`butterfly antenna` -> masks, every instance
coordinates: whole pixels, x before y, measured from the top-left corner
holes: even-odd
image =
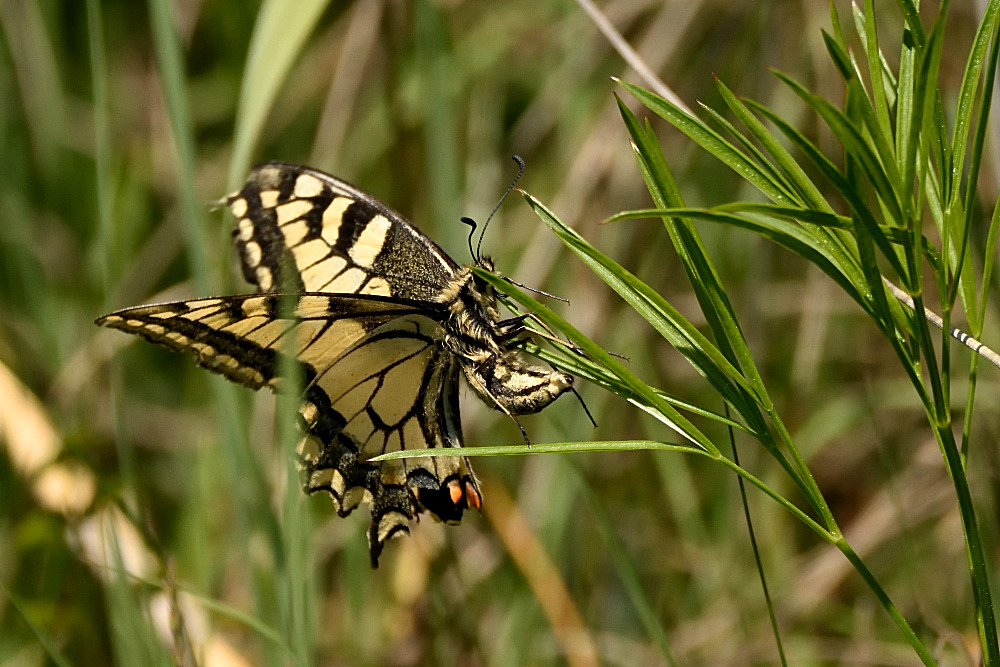
[[[507,282],[518,287],[551,299],[563,302],[568,304],[571,302],[567,299],[530,286],[518,282],[505,275],[501,275],[500,277]]]
[[[487,227],[507,196],[512,191],[525,169],[525,162],[519,155],[513,154],[512,159],[518,164],[518,171],[501,197],[493,210],[487,219],[482,228],[474,257],[477,263],[481,257],[481,246],[485,232]]]
[[[479,258],[476,255],[476,253],[473,248],[472,240],[478,226],[475,220],[469,217],[461,217],[461,222],[469,226],[470,230],[467,242],[471,258],[476,265],[480,264]]]

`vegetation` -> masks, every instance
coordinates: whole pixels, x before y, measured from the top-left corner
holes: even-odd
[[[918,9],[909,0],[887,3],[606,3],[597,17],[587,0],[501,3],[265,1],[256,3],[0,1],[0,139],[5,165],[0,190],[0,661],[21,664],[456,664],[654,664],[1000,662],[990,583],[997,578],[998,371],[947,333],[954,326],[997,349],[991,292],[997,225],[996,132],[988,122],[997,62],[1000,2]],[[484,242],[503,274],[571,300],[563,305],[494,279],[496,287],[579,348],[529,345],[530,351],[573,372],[598,429],[571,398],[522,421],[534,444],[527,449],[510,421],[463,395],[463,425],[484,493],[484,511],[451,528],[425,521],[386,548],[378,571],[368,568],[365,516],[337,517],[326,498],[303,496],[292,461],[288,401],[237,389],[179,357],[90,324],[99,313],[143,302],[244,291],[229,242],[231,221],[211,204],[240,184],[251,163],[272,158],[304,163],[341,175],[405,213],[459,260],[468,256],[462,215],[484,219],[508,180],[515,151],[527,160],[523,201],[507,200]],[[603,17],[636,49],[639,76],[598,26]],[[671,92],[699,109],[699,121],[665,97]],[[943,332],[928,321],[923,308],[942,317]]]

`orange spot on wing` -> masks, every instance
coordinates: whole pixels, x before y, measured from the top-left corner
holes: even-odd
[[[480,495],[474,484],[470,481],[466,480],[465,485],[465,489],[468,505],[475,509],[481,509],[482,500]]]
[[[459,504],[463,496],[463,492],[460,484],[457,480],[453,480],[448,483],[448,488],[451,500],[452,500],[453,504]]]

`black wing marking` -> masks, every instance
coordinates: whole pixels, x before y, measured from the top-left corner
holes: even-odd
[[[353,186],[325,173],[296,165],[271,162],[254,167],[242,190],[226,197],[226,202],[236,218],[235,242],[241,258],[244,277],[263,291],[295,291],[374,294],[432,302],[450,282],[458,267],[436,244],[395,211]]]
[[[371,504],[372,520],[369,541],[373,568],[387,539],[409,532],[408,521],[422,510],[447,523],[459,523],[465,508],[480,506],[480,492],[468,462],[464,457],[423,457],[370,464],[366,459],[394,450],[461,446],[462,438],[458,410],[458,361],[440,347],[441,325],[423,315],[410,315],[394,320],[369,334],[335,360],[307,389],[301,415],[306,433],[299,446],[299,458],[306,492],[329,491],[340,514],[345,516],[363,502]]]

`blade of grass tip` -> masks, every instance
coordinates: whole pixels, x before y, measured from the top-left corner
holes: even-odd
[[[856,76],[855,68],[850,57],[847,53],[835,39],[825,31],[821,31],[821,35],[828,52],[842,78],[845,82],[854,79]]]
[[[874,9],[874,0],[865,0],[865,8],[863,13],[856,3],[852,3],[856,30],[862,40],[862,44],[867,56],[873,103],[878,123],[884,136],[892,136],[892,127],[890,115],[890,104],[886,94],[886,83],[884,75],[885,61],[879,45],[877,28]]]
[[[809,207],[822,211],[832,210],[817,187],[791,155],[777,139],[753,114],[748,107],[735,96],[728,87],[716,78],[716,88],[722,96],[725,103],[752,135],[773,158],[778,169],[788,184],[803,199],[796,204],[801,207]]]
[[[264,0],[259,11],[249,46],[236,115],[236,127],[227,185],[230,190],[236,190],[249,169],[252,155],[268,114],[292,65],[330,0],[298,0],[292,3],[281,0]]]
[[[701,109],[716,123],[730,134],[734,140],[738,142],[745,153],[753,157],[753,161],[767,178],[771,180],[776,188],[780,189],[788,200],[798,205],[802,204],[802,198],[782,172],[774,167],[762,151],[745,136],[730,122],[714,109],[703,103],[700,104]]]
[[[836,3],[830,1],[829,5],[830,15],[830,22],[834,37],[840,44],[845,44],[847,43],[845,38],[839,14],[837,10]]]
[[[790,205],[794,204],[780,188],[743,153],[717,133],[695,117],[685,112],[661,97],[636,85],[621,81],[621,85],[649,109],[669,122],[695,142],[757,188],[766,196],[774,201]],[[624,105],[619,101],[619,107]]]
[[[695,228],[685,221],[662,218],[663,222],[679,257],[718,346],[709,344],[705,349],[711,352],[717,350],[730,367],[739,364],[752,390],[749,396],[732,395],[736,400],[734,407],[755,431],[766,432],[759,410],[753,407],[755,403],[768,412],[771,407],[771,401],[741,332],[721,281]],[[618,100],[620,112],[626,124],[640,169],[655,204],[660,208],[683,207],[683,201],[655,135],[649,127],[643,128],[628,107]],[[582,239],[547,212],[543,220],[574,243],[586,254],[594,253]],[[638,280],[637,285],[647,293],[654,306],[667,303],[661,297]],[[716,385],[724,396],[731,394],[721,385]],[[609,264],[613,271],[625,271],[616,264]],[[599,253],[593,256],[598,261],[607,260]],[[627,282],[637,282],[633,275],[628,274]]]

